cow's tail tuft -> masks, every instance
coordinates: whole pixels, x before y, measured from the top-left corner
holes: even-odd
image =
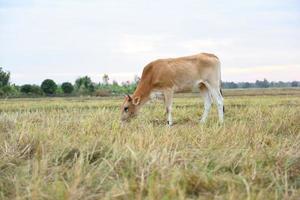
[[[220,93],[223,98],[223,93],[221,87],[220,89]],[[223,104],[223,113],[225,113],[225,106]]]

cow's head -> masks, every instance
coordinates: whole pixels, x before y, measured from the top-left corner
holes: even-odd
[[[122,122],[129,121],[129,120],[137,115],[138,109],[140,102],[140,98],[138,97],[131,97],[130,95],[126,95],[125,98],[123,105],[121,107],[121,120]]]

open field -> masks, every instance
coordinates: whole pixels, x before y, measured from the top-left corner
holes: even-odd
[[[174,126],[169,129],[166,125],[163,103],[159,101],[147,104],[141,111],[139,117],[123,127],[119,124],[121,98],[56,98],[0,100],[0,199],[233,199],[300,199],[300,89],[280,90],[225,90],[225,125],[218,124],[216,109],[213,105],[207,124],[201,126],[198,122],[203,110],[202,99],[194,94],[179,94],[175,99],[173,108]]]

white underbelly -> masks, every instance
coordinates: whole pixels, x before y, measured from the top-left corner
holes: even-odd
[[[191,91],[199,88],[199,83],[203,82],[203,80],[191,80],[187,81],[179,81],[174,84],[172,88],[156,88],[152,90],[151,95],[154,96],[158,96],[164,93],[165,90],[170,90],[170,89],[174,91],[175,92]]]
[[[174,86],[174,90],[175,92],[186,91],[192,91],[194,89],[199,87],[199,82],[200,84],[201,80],[192,80],[183,82],[179,83],[176,83]]]

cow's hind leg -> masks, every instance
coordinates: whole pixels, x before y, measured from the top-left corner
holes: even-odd
[[[206,87],[202,82],[199,86],[201,96],[204,98],[204,110],[202,116],[200,120],[200,123],[205,123],[209,113],[211,106],[212,102],[212,98],[210,93],[207,87]]]
[[[218,110],[219,119],[220,123],[223,123],[224,119],[224,107],[223,98],[221,94],[220,89],[219,87],[213,87],[212,89],[211,87],[211,92],[213,97],[216,101],[217,106]]]
[[[166,108],[167,120],[168,125],[171,126],[173,124],[172,115],[172,110],[173,94],[173,90],[165,90],[164,92],[165,104]]]

